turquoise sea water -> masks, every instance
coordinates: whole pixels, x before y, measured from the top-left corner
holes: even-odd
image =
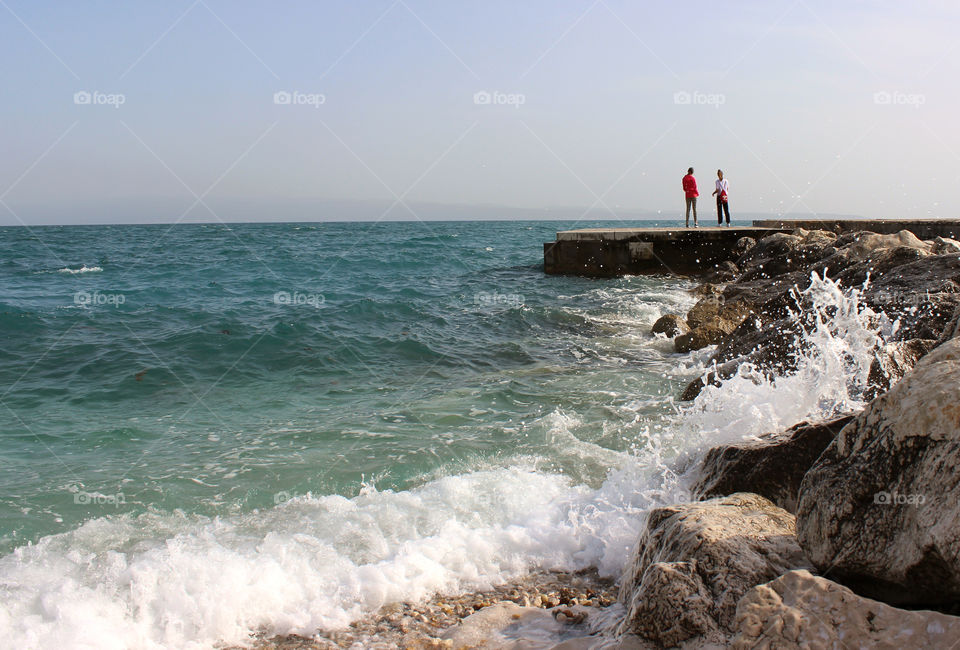
[[[702,356],[674,354],[671,342],[648,334],[653,321],[666,312],[682,313],[693,304],[690,281],[668,276],[602,280],[544,275],[541,245],[571,223],[525,222],[264,224],[0,228],[0,632],[21,647],[207,647],[218,641],[240,642],[255,627],[283,633],[341,626],[387,602],[490,585],[536,568],[577,569],[592,566],[616,578],[636,538],[643,512],[672,486],[670,459],[697,445],[709,427],[747,432],[793,416],[804,388],[792,387],[783,405],[747,381],[732,413],[708,393],[694,414],[681,412],[673,396],[702,370]]]
[[[217,514],[267,507],[288,494],[356,494],[364,483],[401,490],[432,476],[518,454],[541,456],[567,472],[584,472],[573,459],[552,458],[547,439],[531,430],[539,418],[564,408],[595,424],[604,420],[617,401],[648,397],[651,416],[661,409],[657,396],[672,394],[677,385],[661,377],[671,364],[630,346],[639,307],[630,291],[674,291],[683,284],[667,279],[593,280],[544,276],[541,247],[564,223],[444,223],[225,225],[7,228],[0,239],[0,328],[3,338],[0,384],[3,388],[0,540],[6,548],[74,527],[91,516],[158,509]],[[622,450],[633,442],[620,431],[606,435],[595,429],[583,436],[601,446]]]

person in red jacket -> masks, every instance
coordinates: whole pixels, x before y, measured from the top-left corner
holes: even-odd
[[[691,166],[682,180],[682,187],[685,194],[686,206],[686,227],[689,227],[691,207],[693,208],[694,227],[698,227],[697,206],[696,208],[698,193],[696,180],[693,175],[694,170]]]

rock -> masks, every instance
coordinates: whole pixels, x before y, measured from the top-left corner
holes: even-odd
[[[739,650],[762,648],[876,648],[889,650],[956,647],[960,640],[960,618],[930,611],[907,611],[859,596],[841,585],[803,570],[795,570],[749,591],[738,603],[736,618],[736,635],[732,641],[732,647]]]
[[[726,335],[734,331],[752,311],[752,307],[745,301],[726,301],[722,295],[709,294],[699,300],[687,314],[687,321],[690,331],[675,338],[675,349],[679,352],[687,352],[700,349],[709,345],[715,345],[723,341]]]
[[[938,236],[933,242],[933,253],[937,255],[954,254],[960,253],[960,242],[954,239],[941,237]]]
[[[689,332],[675,337],[674,342],[675,350],[680,353],[684,353],[701,349],[710,345],[715,345],[723,341],[728,332],[715,325],[705,325]]]
[[[838,237],[834,246],[839,250],[843,250],[859,261],[863,261],[875,256],[884,249],[909,248],[915,249],[927,254],[933,253],[934,245],[930,242],[925,242],[908,230],[902,230],[894,234],[879,234],[867,231],[849,232]]]
[[[739,270],[737,266],[734,262],[728,260],[715,265],[714,269],[707,274],[705,278],[708,282],[717,283],[729,282],[735,280],[739,274]]]
[[[852,420],[854,416],[844,416],[827,422],[798,424],[784,432],[760,436],[758,440],[749,440],[715,447],[709,450],[700,466],[698,479],[693,489],[696,498],[705,498],[733,494],[739,492],[749,492],[761,495],[788,512],[796,512],[800,484],[807,471],[844,426]]]
[[[864,293],[864,298],[870,306],[887,314],[892,320],[899,319],[902,326],[896,335],[898,339],[905,340],[917,338],[938,339],[960,303],[960,256],[938,256],[932,255],[916,261],[889,268],[875,268],[871,271],[866,264],[857,270],[865,279],[867,270],[871,272],[871,281]],[[849,286],[857,280],[848,278],[843,281]]]
[[[827,257],[835,252],[836,234],[827,231],[798,229],[790,233],[776,233],[763,238],[737,259],[736,263],[742,272],[740,279],[745,281],[768,278],[801,269],[806,269],[811,263]]]
[[[652,641],[663,647],[674,647],[688,639],[707,635],[718,630],[717,622],[713,617],[713,598],[697,571],[694,562],[657,562],[650,565],[644,573],[640,584],[635,587],[634,593],[643,596],[636,599],[636,606],[631,608],[629,614],[633,620],[632,632]]]
[[[548,648],[559,647],[561,643],[568,643],[570,648],[588,648],[587,643],[597,638],[589,636],[596,631],[590,628],[590,613],[600,610],[577,606],[556,611],[524,607],[508,602],[502,602],[484,608],[465,618],[457,625],[444,632],[441,637],[450,648],[463,650],[475,648],[524,648],[537,647]]]
[[[687,324],[691,330],[715,323],[719,318],[720,311],[724,305],[724,301],[722,297],[714,294],[708,294],[699,300],[688,312],[686,320]]]
[[[887,390],[915,366],[919,359],[930,351],[936,345],[936,341],[929,339],[914,339],[907,341],[899,341],[879,347],[875,353],[875,357],[869,369],[868,384],[864,399],[871,400]]]
[[[734,252],[738,257],[742,256],[756,245],[756,239],[749,237],[740,237],[737,241],[734,247]]]
[[[762,368],[774,368],[784,372],[795,368],[795,357],[800,348],[800,335],[803,330],[801,321],[797,318],[785,318],[773,322],[765,321],[759,317],[745,319],[718,348],[711,360],[721,364],[736,360],[741,363],[749,361]]]
[[[747,591],[792,569],[810,567],[794,538],[794,517],[761,496],[743,493],[709,501],[658,508],[651,512],[633,558],[625,573],[620,594],[628,613],[620,627],[620,633],[635,632],[661,646],[674,645],[686,639],[729,629],[733,624],[737,600]]]
[[[960,337],[960,305],[958,305],[952,317],[943,330],[940,337],[937,342],[937,346],[953,338]]]
[[[722,296],[710,295],[699,300],[687,314],[687,323],[691,329],[712,325],[731,331],[738,326],[746,316],[752,312],[751,306],[745,301],[726,301]]]
[[[728,379],[736,374],[740,366],[740,361],[733,361],[717,366],[700,377],[690,382],[678,398],[682,401],[693,401],[700,394],[705,386],[710,385],[718,387],[722,385],[723,380]]]
[[[709,296],[718,296],[722,295],[724,291],[724,287],[721,285],[709,282],[703,282],[691,290],[691,293],[696,296],[702,297]]]
[[[651,331],[652,334],[664,334],[669,338],[673,338],[678,335],[687,333],[690,329],[685,319],[677,315],[671,314],[666,314],[658,319],[654,324]]]
[[[960,351],[960,339],[951,339],[924,356],[903,379],[874,401],[837,435],[806,475],[801,484],[797,518],[800,543],[818,569],[855,589],[859,593],[892,603],[930,606],[956,602],[960,597],[960,471]]]

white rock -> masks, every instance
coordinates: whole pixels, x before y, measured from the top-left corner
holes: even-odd
[[[906,611],[857,595],[849,589],[824,578],[815,576],[804,570],[796,570],[751,590],[740,600],[737,608],[736,623],[737,632],[731,647],[738,649],[773,648],[877,648],[889,650],[956,647],[960,640],[960,618],[929,611]]]
[[[960,600],[960,370],[960,339],[951,339],[928,353],[899,383],[875,400],[839,434],[802,480],[797,518],[797,532],[802,548],[824,575],[834,576],[863,594],[889,602],[925,605]]]

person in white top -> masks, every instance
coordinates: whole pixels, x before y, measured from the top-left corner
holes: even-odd
[[[715,182],[716,188],[712,194],[717,196],[717,203],[718,225],[723,226],[723,216],[725,213],[726,219],[726,224],[730,226],[730,217],[728,199],[729,184],[728,180],[724,179],[724,175],[722,170],[717,170],[718,180]]]

